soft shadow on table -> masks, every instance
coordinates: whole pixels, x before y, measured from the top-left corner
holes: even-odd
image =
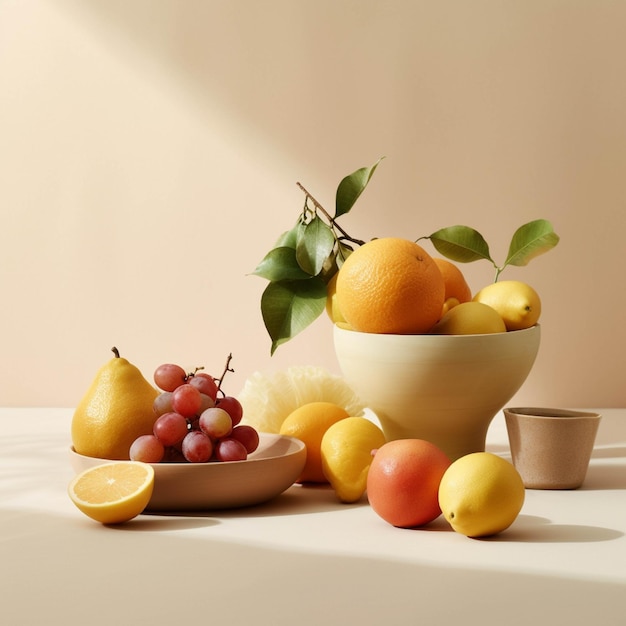
[[[216,519],[202,516],[178,514],[166,516],[141,515],[128,522],[121,524],[107,526],[112,530],[116,531],[145,532],[173,532],[177,531],[201,528],[206,528],[219,525],[220,521]]]
[[[626,457],[626,446],[622,445],[618,446],[609,446],[597,448],[593,449],[592,457],[593,459],[600,458],[622,458]]]
[[[0,559],[12,566],[1,570],[0,581],[4,594],[3,619],[13,626],[60,622],[50,616],[63,617],[63,624],[97,626],[119,622],[122,605],[125,623],[177,623],[204,614],[231,624],[291,625],[364,623],[379,624],[421,623],[468,624],[468,611],[479,611],[481,624],[516,626],[535,622],[548,624],[548,616],[558,616],[557,624],[618,624],[626,609],[624,583],[519,572],[501,568],[455,566],[443,553],[441,563],[412,561],[348,554],[331,554],[253,545],[175,534],[106,532],[97,524],[68,523],[68,517],[29,515],[4,525],[6,541],[0,543]],[[546,526],[537,520],[525,520],[539,527]]]
[[[498,535],[481,539],[481,541],[502,542],[551,543],[588,543],[609,541],[618,539],[624,536],[624,532],[610,528],[585,525],[576,525],[554,524],[548,519],[543,517],[520,514],[512,526],[505,531]]]
[[[301,485],[295,484],[281,494],[269,501],[255,506],[229,509],[196,511],[148,511],[147,516],[182,516],[226,518],[244,516],[248,518],[299,515],[322,512],[339,511],[346,511],[354,507],[363,506],[368,506],[366,496],[354,504],[343,504],[339,502],[333,490],[327,485]]]
[[[516,519],[513,525],[501,533],[492,537],[476,538],[475,541],[514,543],[589,543],[615,540],[625,536],[623,532],[611,528],[582,525],[572,525],[554,524],[547,518],[532,515],[520,514]],[[407,530],[421,532],[454,532],[442,515],[424,527]]]
[[[582,490],[626,489],[626,472],[624,472],[623,467],[619,467],[614,464],[604,463],[594,455],[590,464],[583,484],[580,488]],[[614,454],[612,457],[601,457],[604,458],[615,458]]]
[[[112,531],[153,532],[182,531],[215,526],[221,523],[218,519],[183,515],[168,517],[158,518],[145,515],[141,515],[125,523],[112,525],[103,525],[79,514],[66,525],[70,528],[77,525],[87,531],[101,532],[103,528]],[[6,535],[19,528],[21,534],[29,534],[31,527],[35,528],[50,516],[46,513],[39,513],[31,511],[4,510],[0,508],[0,527]]]

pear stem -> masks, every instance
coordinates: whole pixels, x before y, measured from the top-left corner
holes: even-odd
[[[112,347],[111,349],[115,356],[115,358],[120,358],[120,354],[117,348],[116,347]]]

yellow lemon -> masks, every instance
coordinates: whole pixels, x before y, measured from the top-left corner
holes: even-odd
[[[154,484],[154,470],[151,465],[132,461],[125,462],[119,461],[104,464],[89,468],[78,474],[71,482],[68,488],[69,495],[74,504],[86,515],[103,524],[114,524],[126,522],[140,514],[147,506],[152,495]]]
[[[243,408],[242,423],[254,426],[258,432],[278,433],[285,418],[296,409],[308,403],[320,401],[329,402],[344,408],[349,415],[360,415],[363,411],[363,405],[353,390],[343,378],[333,374],[324,368],[316,366],[293,366],[270,374],[255,371],[245,382],[237,397]]]
[[[506,332],[506,326],[503,320],[496,310],[485,304],[477,302],[466,302],[457,305],[448,310],[442,318],[431,330],[431,334],[453,335],[476,334],[488,334],[493,333]]]
[[[322,468],[321,451],[322,438],[329,427],[335,423],[349,416],[349,414],[344,408],[329,402],[311,402],[300,407],[287,416],[281,425],[280,434],[300,439],[306,446],[307,456],[304,468],[298,482],[328,483],[328,479],[325,476]]]
[[[136,438],[142,435],[152,433],[154,423],[157,417],[153,409],[153,401],[160,393],[144,378],[139,369],[124,358],[120,357],[117,349],[113,348],[115,357],[102,366],[96,375],[90,387],[75,409],[71,426],[71,436],[75,450],[81,455],[116,460],[128,460],[130,447]]]
[[[328,283],[327,288],[326,313],[333,323],[346,323],[345,317],[342,314],[337,301],[336,292],[336,287],[338,275],[338,271],[330,280]]]
[[[505,322],[507,330],[519,330],[528,328],[536,324],[541,314],[541,300],[536,291],[529,285],[523,282],[515,280],[508,280],[493,283],[483,288],[473,297],[473,301],[487,304],[496,310]]]
[[[469,537],[480,537],[494,535],[508,528],[516,519],[523,505],[525,497],[525,488],[521,477],[512,464],[503,458],[488,452],[478,452],[466,455],[453,462],[443,475],[439,487],[438,497],[442,513],[454,530]]]
[[[449,310],[460,304],[459,300],[455,297],[450,297],[445,300],[442,308],[442,312],[441,316],[443,317]]]
[[[375,424],[367,418],[359,416],[352,416],[341,420],[332,425],[326,430],[321,443],[321,451],[322,469],[340,501],[346,503],[356,502],[365,493],[369,468],[373,459],[372,452],[384,445],[386,441],[382,430]]]

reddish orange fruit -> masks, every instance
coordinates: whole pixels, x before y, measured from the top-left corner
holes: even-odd
[[[442,450],[430,442],[419,439],[402,439],[388,442],[377,450],[369,470],[367,482],[367,494],[370,505],[379,516],[392,525],[402,528],[410,528],[422,526],[436,519],[441,513],[438,496],[440,482],[451,461]]]

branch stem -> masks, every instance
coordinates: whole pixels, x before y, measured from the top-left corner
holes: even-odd
[[[351,237],[335,220],[303,185],[299,182],[296,182],[297,186],[303,191],[307,199],[311,201],[317,211],[321,212],[326,218],[332,227],[337,229],[340,232],[344,239],[358,245],[364,245],[365,241]]]

